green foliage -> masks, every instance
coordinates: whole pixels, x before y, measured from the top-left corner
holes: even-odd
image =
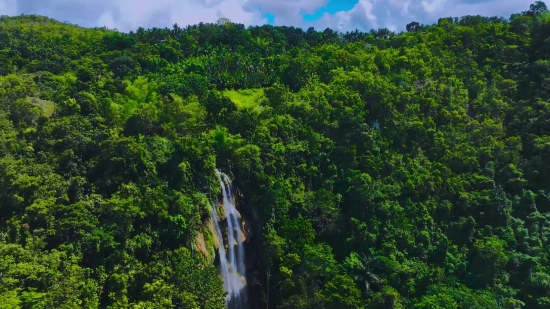
[[[259,277],[270,308],[544,309],[550,307],[550,188],[548,184],[550,145],[550,14],[544,2],[536,1],[528,10],[505,19],[474,16],[441,19],[435,25],[407,24],[407,32],[397,34],[385,29],[341,33],[272,26],[248,27],[226,21],[187,27],[140,29],[128,34],[102,28],[86,29],[36,15],[0,18],[0,271],[0,308],[225,308],[225,298],[218,270],[192,248],[200,231],[207,230],[208,203],[220,189],[213,170],[217,167],[232,175],[243,201],[241,210],[255,218],[254,231],[265,231],[258,237]]]

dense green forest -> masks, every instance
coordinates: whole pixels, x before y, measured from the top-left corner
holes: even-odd
[[[264,275],[262,308],[473,309],[550,309],[550,44],[550,13],[540,0],[522,12],[507,18],[472,16],[442,18],[433,26],[411,22],[404,33],[392,33],[387,29],[343,33],[267,25],[248,27],[226,21],[182,27],[142,29],[127,34],[104,28],[88,29],[39,16],[1,17],[0,26],[0,309],[139,308],[225,308],[225,298],[217,266],[193,250],[193,242],[209,217],[209,204],[221,191],[215,167],[230,175],[243,198],[244,211],[256,214],[254,225],[261,231],[259,272]]]

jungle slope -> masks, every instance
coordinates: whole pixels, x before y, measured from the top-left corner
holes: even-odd
[[[191,245],[208,218],[208,203],[219,192],[215,166],[234,177],[247,209],[258,214],[256,225],[263,228],[261,270],[271,276],[266,290],[270,308],[415,308],[419,309],[514,308],[544,309],[550,307],[550,181],[550,14],[542,2],[537,2],[524,12],[507,19],[472,16],[440,19],[437,25],[408,24],[407,33],[393,34],[386,29],[342,34],[273,26],[249,27],[231,23],[205,24],[184,28],[138,30],[130,35],[106,29],[86,29],[38,16],[3,17],[0,22],[0,206],[0,308],[224,308],[224,294],[217,269],[191,251]]]

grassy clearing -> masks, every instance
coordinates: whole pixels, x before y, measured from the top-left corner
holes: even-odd
[[[230,98],[237,106],[239,108],[251,108],[257,110],[262,100],[265,96],[263,89],[245,89],[241,90],[227,90],[223,91],[223,94]]]
[[[45,100],[40,99],[36,97],[27,97],[26,100],[30,103],[39,106],[47,117],[51,117],[54,111],[55,105],[53,102]]]

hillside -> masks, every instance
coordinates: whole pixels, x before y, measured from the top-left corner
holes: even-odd
[[[239,192],[239,210],[254,220],[247,222],[256,232],[258,308],[333,309],[545,309],[550,308],[550,26],[550,12],[540,0],[509,19],[474,16],[440,19],[436,25],[422,25],[411,21],[405,33],[393,33],[386,29],[343,33],[268,26],[247,27],[229,22],[160,29],[139,29],[129,34],[103,28],[88,29],[35,15],[0,18],[0,309],[153,308],[225,309],[226,305],[220,272],[212,257],[204,258],[194,244],[211,225],[209,205],[221,193],[216,167],[229,175]]]

